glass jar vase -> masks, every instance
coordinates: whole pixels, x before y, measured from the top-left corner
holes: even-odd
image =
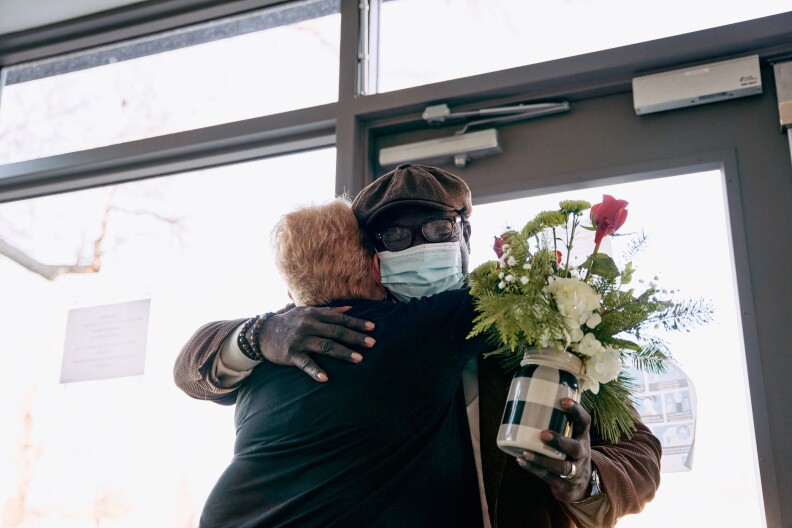
[[[500,449],[513,456],[521,456],[523,451],[527,450],[556,459],[564,459],[565,455],[543,443],[539,436],[542,431],[547,429],[566,437],[571,437],[572,431],[570,420],[561,406],[561,399],[568,397],[579,403],[580,399],[579,377],[582,371],[582,361],[572,353],[545,349],[540,354],[534,348],[525,353],[511,384],[509,393],[497,439],[497,444]]]

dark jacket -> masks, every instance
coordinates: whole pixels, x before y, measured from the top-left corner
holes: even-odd
[[[547,484],[527,473],[496,446],[495,441],[511,379],[495,358],[479,359],[479,393],[481,452],[485,490],[493,526],[497,528],[570,528],[576,526],[573,514],[553,497]],[[593,427],[591,434],[592,462],[600,474],[602,488],[611,504],[603,526],[612,527],[623,515],[640,512],[654,496],[659,485],[661,448],[660,443],[647,427],[638,420],[636,414],[636,432],[632,438],[623,438],[616,444],[604,443]],[[223,342],[244,320],[210,322],[199,329],[184,346],[177,358],[174,369],[174,381],[185,393],[194,398],[230,405],[235,403],[237,387],[218,387],[211,382],[209,372]]]

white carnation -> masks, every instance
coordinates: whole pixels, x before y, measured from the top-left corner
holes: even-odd
[[[588,390],[594,394],[598,394],[599,388],[599,382],[591,378],[585,374],[579,375],[580,385],[581,392]]]
[[[584,337],[583,331],[574,319],[568,318],[567,317],[566,322],[570,330],[568,336],[569,334],[569,343],[575,343],[580,342]]]
[[[600,352],[591,357],[586,364],[586,372],[587,376],[600,383],[607,383],[617,378],[622,368],[621,356],[619,351],[611,347],[607,347]]]
[[[539,337],[537,341],[539,345],[543,348],[547,348],[549,346],[550,338],[549,331],[546,329],[544,329]]]
[[[603,345],[597,340],[593,334],[585,334],[578,344],[573,346],[573,349],[583,355],[591,357],[603,351],[604,349]]]
[[[587,319],[585,323],[587,327],[592,329],[594,328],[602,322],[602,318],[599,313],[595,312]]]

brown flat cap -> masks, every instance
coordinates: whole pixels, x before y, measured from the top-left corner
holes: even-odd
[[[462,179],[436,167],[413,164],[403,164],[380,177],[363,189],[355,198],[352,205],[353,211],[360,225],[365,228],[380,214],[396,206],[418,205],[458,211],[466,220],[472,212],[471,191]]]

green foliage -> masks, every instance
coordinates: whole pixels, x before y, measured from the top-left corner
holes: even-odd
[[[657,324],[661,325],[665,330],[674,331],[688,331],[693,328],[713,321],[714,309],[711,304],[701,299],[697,300],[687,300],[676,303],[666,303],[663,310],[649,315],[641,326],[644,327]]]
[[[613,336],[623,332],[639,336],[640,331],[651,318],[673,306],[669,301],[656,300],[655,295],[655,288],[649,288],[636,297],[632,289],[624,291],[610,288],[602,293],[602,322],[593,332],[598,336]]]
[[[632,358],[633,366],[639,370],[658,374],[665,372],[668,361],[672,359],[666,343],[658,338],[649,338],[646,343],[633,353]]]
[[[606,279],[610,280],[614,279],[620,275],[619,271],[614,260],[606,254],[602,253],[596,253],[588,258],[580,267],[586,269],[590,269],[592,275],[600,276]]]
[[[532,291],[526,287],[522,293],[508,293],[501,295],[489,293],[476,298],[476,307],[479,314],[473,321],[474,325],[470,335],[474,336],[487,332],[497,336],[499,342],[512,352],[517,351],[519,347],[539,345],[535,336],[545,334],[551,339],[563,339],[567,328],[563,318],[557,311],[548,309],[543,301],[541,291]]]
[[[634,422],[634,411],[635,403],[632,397],[632,393],[634,389],[634,381],[626,375],[620,375],[617,379],[601,385],[599,391],[596,395],[588,391],[582,392],[581,403],[591,416],[593,423],[597,424],[597,429],[604,440],[609,443],[616,443],[623,437],[631,439],[636,429]]]
[[[622,260],[626,262],[631,262],[636,255],[646,247],[648,240],[647,235],[642,231],[640,235],[639,235],[630,242],[625,252],[622,256]]]
[[[477,298],[497,289],[497,285],[500,281],[497,274],[497,263],[493,261],[489,261],[480,265],[469,274],[469,282],[471,289],[471,295]]]
[[[628,262],[623,269],[619,275],[619,280],[621,285],[625,285],[629,284],[632,280],[632,276],[634,272],[634,268],[633,267],[632,262]]]

